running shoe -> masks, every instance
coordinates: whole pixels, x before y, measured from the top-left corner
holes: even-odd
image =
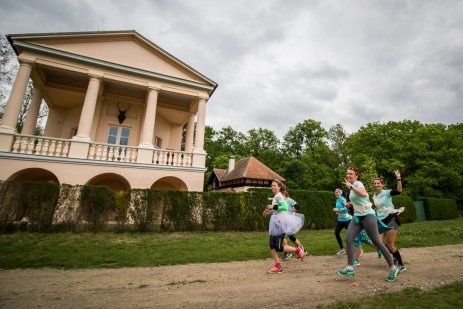
[[[398,266],[400,273],[401,273],[405,271],[406,271],[406,267],[404,265],[400,265]]]
[[[296,254],[298,254],[298,258],[300,258],[303,263],[304,261],[305,255],[306,255],[303,249],[299,248],[300,249],[298,253]]]
[[[399,267],[395,266],[391,269],[388,276],[385,280],[385,281],[390,282],[394,282],[396,281],[398,276],[400,272]]]
[[[377,249],[377,253],[379,260],[382,256],[382,254],[381,250]]]
[[[301,248],[299,249],[303,251],[305,256],[309,255],[308,254],[308,253],[304,248],[303,246],[298,247]],[[297,259],[300,259],[299,255],[298,254]]]
[[[341,256],[346,254],[346,252],[344,248],[340,250],[336,253],[337,256]]]
[[[286,252],[281,258],[281,260],[287,260],[292,257],[292,254],[290,252]]]
[[[274,266],[275,267],[273,267],[267,271],[267,274],[277,274],[282,273],[283,269],[282,271],[282,267],[278,268]]]
[[[337,271],[336,274],[341,275],[339,276],[351,278],[355,277],[355,272],[353,268],[346,267],[342,269]]]
[[[360,264],[359,260],[358,259],[354,259],[353,264],[353,266],[359,266]]]

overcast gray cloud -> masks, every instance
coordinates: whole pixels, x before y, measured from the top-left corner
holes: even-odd
[[[424,0],[395,1],[335,0],[314,1],[178,0],[102,0],[98,1],[82,0],[0,0],[0,31],[5,34],[19,33],[113,30],[135,30],[202,73],[220,84],[208,103],[206,122],[217,130],[227,125],[244,133],[249,129],[261,127],[272,130],[281,138],[292,127],[306,119],[320,121],[325,129],[340,122],[348,132],[354,132],[367,123],[376,121],[383,122],[409,119],[423,122],[449,124],[463,121],[463,1],[455,0],[428,1]]]

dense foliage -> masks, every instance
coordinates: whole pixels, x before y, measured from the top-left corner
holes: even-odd
[[[404,194],[415,198],[419,196],[456,199],[461,210],[463,206],[463,123],[449,125],[437,124],[423,124],[417,121],[404,120],[385,123],[371,123],[361,128],[355,133],[347,134],[339,123],[327,131],[321,127],[320,122],[308,119],[289,129],[281,142],[273,132],[262,128],[250,130],[245,134],[235,131],[230,126],[217,131],[210,127],[206,128],[205,149],[208,154],[206,180],[207,181],[214,167],[227,169],[229,156],[234,155],[237,160],[252,155],[279,174],[287,179],[287,184],[290,189],[296,189],[333,192],[335,188],[341,187],[347,166],[356,166],[362,174],[362,180],[369,192],[373,193],[372,181],[374,177],[384,178],[386,188],[396,187],[395,177],[393,171],[398,169],[402,172]]]

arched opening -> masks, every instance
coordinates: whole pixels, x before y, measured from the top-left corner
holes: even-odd
[[[186,191],[188,190],[187,186],[181,179],[174,177],[168,176],[170,177],[164,177],[159,179],[154,183],[153,184],[150,189],[167,190],[173,190]]]
[[[101,174],[96,176],[91,179],[86,183],[87,185],[98,186],[105,186],[109,188],[111,190],[116,192],[117,191],[127,191],[131,189],[129,182],[123,177],[117,174],[113,173],[104,173],[106,174]]]
[[[106,174],[101,174],[94,177],[87,182],[86,185],[97,186],[105,186],[110,190],[114,192],[123,191],[127,191],[131,189],[129,182],[122,176],[114,173],[104,173]],[[118,220],[118,215],[117,210],[108,215],[107,220],[113,222]]]
[[[7,180],[8,181],[24,182],[27,181],[50,182],[52,182],[59,183],[58,178],[51,172],[47,170],[39,168],[29,168],[17,172],[11,175]]]
[[[50,215],[55,208],[58,200],[60,191],[58,178],[50,171],[40,168],[28,168],[19,171],[11,175],[5,182],[0,185],[0,225],[4,226],[19,223],[21,228],[25,229],[29,222],[32,222],[37,229],[41,230],[48,230],[52,223],[52,219]]]

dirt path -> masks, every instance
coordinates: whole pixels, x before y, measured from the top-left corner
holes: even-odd
[[[463,245],[422,248],[410,248],[402,250],[407,266],[407,271],[400,275],[397,283],[388,283],[384,281],[387,274],[387,267],[384,259],[378,259],[375,253],[364,254],[361,258],[361,265],[356,268],[356,279],[338,278],[334,271],[345,265],[345,257],[339,258],[334,256],[308,257],[304,263],[294,258],[283,264],[284,270],[282,274],[267,275],[265,271],[272,265],[271,259],[254,261],[157,267],[153,268],[136,268],[81,270],[33,269],[19,270],[0,270],[0,308],[246,308],[280,307],[286,305],[307,308],[338,301],[345,297],[356,297],[370,294],[395,291],[408,287],[416,287],[428,289],[458,280],[463,280]]]

